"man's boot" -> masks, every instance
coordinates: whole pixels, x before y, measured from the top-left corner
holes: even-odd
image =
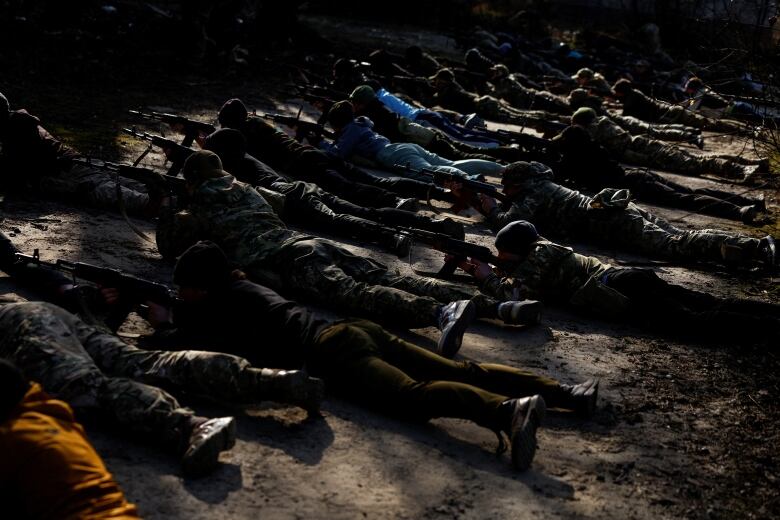
[[[546,405],[544,400],[539,394],[530,397],[511,399],[501,404],[502,411],[508,419],[506,425],[501,428],[501,432],[506,433],[510,440],[512,465],[519,471],[525,471],[532,463],[537,446],[536,432],[544,418],[546,411]],[[505,447],[503,439],[498,431],[500,442],[499,451],[503,451]]]
[[[266,400],[295,405],[301,407],[311,414],[318,414],[324,395],[324,383],[321,379],[309,377],[304,371],[296,370],[285,370],[262,368],[264,369],[254,369],[256,397],[260,400]]]
[[[514,325],[536,325],[540,323],[541,319],[542,304],[538,301],[532,300],[524,300],[522,301],[511,301],[500,303],[498,307],[498,316],[504,323]]]
[[[461,300],[445,305],[440,308],[438,321],[439,325],[438,327],[442,332],[441,336],[437,345],[437,353],[449,359],[453,358],[460,348],[463,335],[469,325],[476,317],[476,305],[470,300]]]
[[[750,205],[748,206],[744,206],[739,209],[739,213],[741,221],[746,224],[753,224],[756,218],[757,218],[758,210],[754,205]]]
[[[598,396],[599,379],[589,379],[582,383],[575,385],[560,384],[563,395],[560,406],[572,410],[579,416],[583,418],[591,418],[595,412]]]
[[[183,472],[187,477],[197,477],[206,475],[217,468],[219,453],[230,449],[235,445],[236,429],[234,417],[225,417],[209,419],[192,417],[192,427],[181,463]]]

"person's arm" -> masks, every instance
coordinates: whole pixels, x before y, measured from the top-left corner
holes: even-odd
[[[514,281],[510,278],[503,278],[498,275],[489,264],[473,258],[459,263],[460,268],[475,278],[482,293],[493,297],[501,301],[510,301],[519,299],[519,291],[514,285]]]
[[[319,144],[319,148],[340,158],[347,159],[353,152],[358,143],[358,140],[361,132],[359,127],[353,124],[349,124],[342,130],[336,138],[333,143],[329,143],[323,139]]]
[[[515,204],[510,203],[499,205],[493,198],[483,194],[478,194],[481,205],[479,209],[486,218],[491,228],[495,230],[501,229],[508,224],[522,218],[516,210]]]

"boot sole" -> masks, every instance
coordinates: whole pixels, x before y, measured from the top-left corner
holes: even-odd
[[[189,477],[196,477],[205,475],[211,472],[220,464],[218,460],[220,452],[229,450],[235,446],[237,429],[235,419],[231,417],[222,428],[215,433],[191,455],[182,461],[182,468],[185,475]]]
[[[546,412],[546,406],[544,400],[539,396],[533,396],[528,404],[528,409],[524,418],[522,427],[515,432],[511,440],[511,457],[514,468],[519,471],[524,471],[529,468],[534,458],[537,447],[536,433],[541,424]]]
[[[443,331],[437,346],[437,352],[445,358],[452,359],[458,352],[462,344],[462,339],[463,335],[470,324],[476,318],[476,307],[473,302],[469,302],[469,304],[465,306],[457,317],[454,323]],[[453,336],[457,339],[450,340]]]

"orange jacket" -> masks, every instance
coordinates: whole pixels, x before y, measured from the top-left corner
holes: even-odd
[[[19,511],[27,518],[74,520],[96,520],[111,519],[134,520],[139,518],[136,507],[127,502],[121,490],[86,437],[82,426],[75,421],[72,410],[66,403],[53,399],[34,383],[12,414],[11,418],[0,424],[0,489],[13,501],[17,503]]]

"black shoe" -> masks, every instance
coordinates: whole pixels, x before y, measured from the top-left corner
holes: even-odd
[[[563,406],[573,411],[583,418],[591,418],[595,412],[598,396],[599,379],[590,379],[580,384],[574,385],[560,384],[565,396],[563,399]]]
[[[754,205],[750,205],[741,207],[739,211],[741,221],[746,224],[753,224],[755,220],[758,215],[758,210]]]
[[[186,477],[196,477],[208,474],[217,467],[220,452],[231,449],[235,445],[236,431],[235,421],[233,417],[222,417],[208,420],[194,427],[190,435],[187,448],[182,459],[182,470]]]
[[[768,235],[759,241],[759,246],[760,256],[759,258],[767,269],[773,269],[778,266],[777,245],[775,239],[770,235]]]
[[[704,141],[703,137],[700,135],[694,139],[693,143],[701,150],[703,150],[704,146]]]
[[[756,209],[758,211],[762,213],[766,213],[767,211],[766,199],[766,195],[764,192],[753,204],[753,205]]]
[[[536,432],[544,418],[546,411],[546,405],[544,400],[539,394],[530,397],[514,399],[505,402],[501,405],[512,407],[511,418],[508,431],[505,430],[510,439],[512,465],[519,471],[524,471],[529,468],[533,460],[537,447]]]
[[[396,234],[392,236],[391,241],[390,248],[395,255],[399,258],[403,259],[409,256],[411,250],[412,244],[411,238],[407,235],[403,234]]]
[[[538,301],[532,300],[524,300],[522,301],[510,301],[499,304],[498,309],[498,316],[505,324],[520,325],[536,325],[540,323],[541,319],[542,304]]]
[[[461,300],[446,305],[441,308],[439,319],[439,328],[442,332],[441,336],[437,345],[437,353],[449,359],[453,358],[460,348],[462,343],[462,337],[470,323],[473,321],[476,315],[476,306],[471,300]]]

